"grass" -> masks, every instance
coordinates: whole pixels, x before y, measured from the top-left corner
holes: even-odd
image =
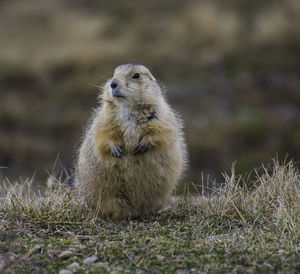
[[[175,204],[172,208],[150,216],[113,223],[101,219],[77,197],[74,190],[66,189],[61,179],[54,182],[53,187],[42,193],[32,193],[30,180],[16,186],[10,186],[6,182],[6,194],[0,205],[0,268],[0,272],[9,273],[21,272],[26,273],[55,273],[66,268],[75,261],[80,265],[74,273],[109,273],[113,271],[131,273],[135,272],[174,273],[196,272],[223,273],[231,272],[240,273],[294,273],[300,271],[300,174],[296,164],[291,161],[283,163],[274,160],[272,165],[256,170],[256,180],[250,181],[236,175],[233,167],[230,175],[224,175],[225,182],[222,188],[210,188],[207,195],[187,195],[177,198]],[[95,254],[98,260],[92,264],[84,264],[84,259]],[[72,250],[72,255],[65,259],[59,258],[59,254],[65,250]]]

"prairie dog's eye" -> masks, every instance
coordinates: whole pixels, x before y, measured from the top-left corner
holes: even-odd
[[[141,76],[140,75],[139,73],[135,73],[132,77],[132,78],[137,79]]]

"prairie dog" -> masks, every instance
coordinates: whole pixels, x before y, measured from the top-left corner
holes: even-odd
[[[175,188],[186,166],[186,148],[182,131],[182,122],[175,114],[163,97],[161,88],[148,69],[142,65],[127,64],[118,66],[114,71],[113,77],[107,81],[103,88],[103,92],[100,97],[101,103],[94,113],[93,119],[87,130],[79,152],[77,164],[77,185],[80,196],[84,198],[90,206],[96,207],[101,217],[117,220],[130,216],[139,216],[157,211],[165,207],[172,192]]]

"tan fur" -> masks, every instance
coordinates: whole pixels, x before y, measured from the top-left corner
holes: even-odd
[[[101,216],[116,220],[129,216],[138,216],[157,211],[166,205],[184,170],[186,159],[186,149],[183,137],[181,123],[163,97],[160,87],[147,68],[141,65],[133,65],[129,64],[120,66],[115,69],[113,78],[119,81],[120,92],[125,96],[122,98],[113,96],[110,86],[112,79],[109,79],[103,89],[101,105],[95,112],[93,120],[87,131],[79,152],[77,168],[77,185],[80,195],[92,206],[98,209]],[[119,158],[112,156],[110,150],[118,146],[123,149],[123,156]],[[135,155],[137,147],[146,147],[150,149],[143,153]],[[132,79],[134,73],[140,73],[139,79]]]

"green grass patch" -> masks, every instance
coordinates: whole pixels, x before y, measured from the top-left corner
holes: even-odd
[[[17,272],[28,273],[57,273],[61,270],[70,268],[73,263],[78,263],[77,268],[71,270],[75,273],[109,273],[113,271],[124,273],[148,272],[155,273],[184,273],[188,272],[231,273],[267,273],[282,272],[293,273],[300,270],[300,229],[300,172],[293,162],[280,164],[276,160],[269,168],[263,167],[256,171],[256,179],[250,182],[235,174],[234,167],[230,175],[225,175],[225,184],[220,188],[212,189],[209,197],[188,194],[177,198],[175,204],[171,209],[137,219],[129,219],[114,223],[102,219],[77,196],[76,191],[66,188],[62,182],[57,181],[52,188],[43,193],[32,193],[29,180],[20,185],[1,187],[6,194],[1,200],[0,211],[0,265],[2,273],[13,273]],[[90,264],[85,263],[85,258],[96,255],[96,261]],[[65,250],[72,251],[71,255],[65,258],[58,256]]]

